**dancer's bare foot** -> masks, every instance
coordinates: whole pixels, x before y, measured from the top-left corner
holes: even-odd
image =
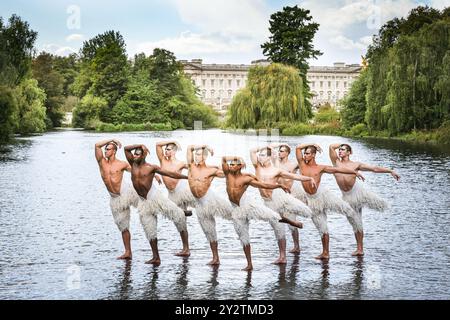
[[[185,216],[187,217],[192,216],[192,211],[190,210],[184,210]]]
[[[177,253],[175,253],[175,256],[188,257],[190,256],[190,251],[188,248],[187,250],[183,250]]]
[[[323,253],[320,255],[315,257],[315,259],[324,260],[330,259],[329,258],[329,254],[325,253]]]
[[[302,250],[298,247],[295,247],[288,252],[295,254],[299,254],[301,251]]]
[[[247,267],[241,270],[244,271],[249,271],[253,270],[253,266],[251,265],[247,265]]]
[[[284,217],[282,217],[279,221],[279,222],[284,223],[286,223],[292,226],[299,228],[303,228],[303,224],[301,222],[288,219]]]
[[[352,256],[363,256],[364,254],[363,250],[357,249],[359,250],[357,250],[352,253]]]
[[[220,264],[220,263],[219,259],[215,259],[211,260],[209,263],[208,261],[208,265],[216,266]]]
[[[145,264],[147,264],[160,265],[161,261],[160,258],[152,258],[152,259],[145,262]]]
[[[281,257],[279,258],[273,262],[271,263],[274,264],[287,264],[287,259],[285,258],[281,258]]]
[[[127,253],[129,252],[125,252],[124,254],[116,258],[119,259],[126,260],[130,260],[132,259],[132,255],[131,252]]]

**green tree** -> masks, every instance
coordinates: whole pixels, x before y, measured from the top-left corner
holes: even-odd
[[[250,68],[246,87],[237,93],[228,111],[228,116],[227,125],[232,127],[243,128],[253,128],[261,126],[270,127],[276,123],[284,121],[289,122],[295,121],[304,122],[308,119],[308,111],[305,106],[303,94],[303,82],[296,68],[275,63],[265,67],[261,66],[257,66]]]
[[[21,134],[40,133],[44,132],[46,128],[45,118],[46,120],[46,110],[45,105],[46,95],[43,89],[39,88],[38,83],[35,79],[26,79],[15,89],[15,93],[17,104],[17,112],[14,116],[17,120],[17,125],[16,132]]]
[[[54,65],[55,57],[49,53],[43,52],[33,60],[32,67],[32,75],[37,80],[39,87],[43,89],[47,98],[45,103],[47,119],[47,127],[50,128],[60,126],[64,115],[61,110],[61,108],[64,102],[63,92],[64,78],[56,69]]]
[[[96,97],[90,94],[83,97],[83,98],[73,110],[72,125],[73,127],[91,129],[95,128],[95,124],[99,121],[100,115],[103,114],[108,107],[108,102],[104,98]]]
[[[360,74],[357,80],[353,83],[351,88],[347,96],[342,101],[343,106],[341,112],[342,121],[344,128],[348,129],[356,125],[361,123],[365,123],[365,116],[367,108],[366,99],[368,70],[363,70]]]
[[[308,60],[315,59],[323,53],[314,48],[313,41],[315,34],[319,28],[319,24],[312,21],[312,17],[309,10],[304,9],[297,6],[292,7],[286,6],[283,10],[272,14],[269,21],[270,25],[269,30],[271,34],[269,41],[261,45],[264,55],[268,57],[272,62],[285,64],[296,67],[300,71],[300,75],[303,80],[303,94],[305,98],[305,104],[308,111],[308,115],[312,116],[311,106],[309,100],[312,97],[306,75],[309,68]]]
[[[14,121],[13,115],[16,111],[17,106],[15,101],[14,94],[12,89],[6,86],[0,86],[0,144],[8,141],[10,135],[13,131],[17,124]]]

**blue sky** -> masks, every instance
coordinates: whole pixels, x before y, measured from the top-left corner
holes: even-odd
[[[330,65],[334,62],[359,63],[372,36],[384,22],[396,16],[404,16],[413,8],[420,4],[427,4],[439,9],[450,6],[450,0],[308,0],[277,1],[273,0],[156,0],[141,1],[137,0],[118,1],[94,0],[64,0],[60,1],[40,0],[1,0],[0,5],[0,15],[5,20],[14,12],[30,23],[31,27],[40,33],[36,44],[38,51],[46,51],[62,55],[78,51],[82,45],[83,41],[107,30],[118,30],[124,36],[127,46],[127,51],[130,56],[140,52],[150,54],[155,47],[162,47],[175,53],[178,59],[202,58],[207,63],[238,63],[249,64],[252,60],[264,58],[259,46],[269,38],[268,23],[270,15],[288,5],[298,5],[310,10],[314,20],[319,23],[320,27],[315,39],[315,47],[325,53],[319,59],[311,61],[311,65]]]

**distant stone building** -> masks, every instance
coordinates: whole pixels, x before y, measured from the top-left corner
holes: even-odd
[[[212,105],[214,109],[221,113],[225,113],[227,108],[238,91],[246,85],[249,68],[254,65],[267,65],[270,63],[266,60],[258,60],[254,61],[249,65],[242,64],[238,65],[234,64],[203,64],[201,59],[194,59],[190,61],[184,60],[179,61],[183,64],[185,73],[190,76],[194,84],[198,88],[200,98],[205,104]],[[311,90],[314,96],[311,102],[315,107],[328,103],[333,106],[337,106],[339,100],[347,94],[353,81],[357,78],[362,68],[357,64],[347,65],[339,62],[330,67],[312,66],[308,72],[307,75]]]

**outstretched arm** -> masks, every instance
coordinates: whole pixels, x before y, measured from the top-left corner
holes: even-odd
[[[290,193],[290,189],[287,187],[281,184],[276,184],[266,183],[259,180],[255,176],[251,176],[251,180],[247,183],[251,186],[256,188],[269,189],[273,189],[280,188],[284,190],[285,192]]]
[[[188,179],[188,177],[187,176],[176,172],[164,170],[160,168],[162,167],[157,166],[153,165],[155,172],[161,175],[167,176],[176,179]]]
[[[389,173],[398,181],[400,178],[400,176],[393,170],[381,167],[360,163],[358,167],[358,170],[365,171],[370,171],[376,173]]]
[[[357,171],[351,169],[345,168],[340,168],[329,166],[323,166],[322,171],[326,173],[333,174],[337,173],[348,174],[353,174],[363,181],[366,179]]]
[[[95,144],[95,155],[97,162],[100,162],[104,157],[101,148],[110,143],[112,143],[116,144],[118,148],[121,148],[122,145],[121,144],[118,140],[114,139],[107,139],[109,140],[104,140],[100,141]]]
[[[316,185],[315,180],[311,177],[305,176],[303,175],[290,173],[284,170],[280,170],[279,176],[286,179],[299,180],[297,181],[307,182],[309,181],[314,188]]]
[[[331,161],[334,166],[336,166],[336,162],[338,159],[338,157],[335,150],[339,148],[341,144],[337,143],[336,143],[329,145],[329,154]]]

